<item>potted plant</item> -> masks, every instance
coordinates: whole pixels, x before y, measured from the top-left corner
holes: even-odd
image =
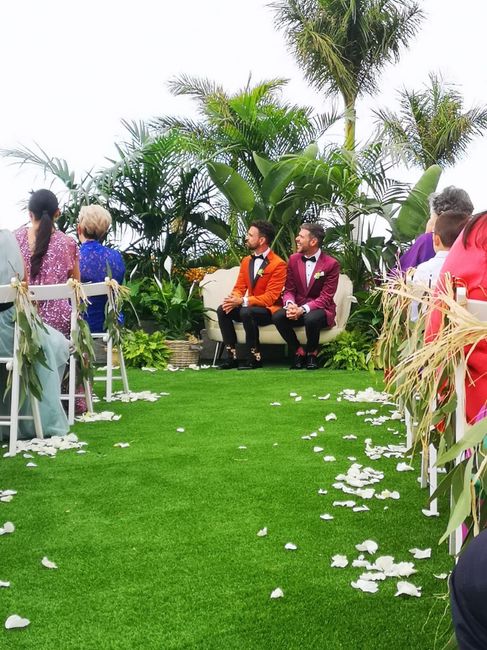
[[[149,313],[155,321],[159,330],[165,335],[166,345],[171,349],[171,363],[180,367],[185,367],[198,362],[201,345],[198,336],[202,324],[203,316],[206,310],[200,297],[198,284],[194,281],[188,289],[182,280],[174,278],[172,274],[172,261],[169,256],[164,263],[164,268],[168,275],[168,279],[155,277],[144,283],[144,291],[140,293],[138,299],[143,309],[145,314]]]

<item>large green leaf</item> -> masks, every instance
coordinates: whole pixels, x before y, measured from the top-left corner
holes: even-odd
[[[259,171],[262,175],[265,178],[271,170],[276,163],[275,162],[261,156],[254,152],[253,153],[253,158],[256,165]]]
[[[223,163],[211,162],[207,165],[210,177],[216,186],[225,196],[233,207],[241,212],[251,212],[255,203],[255,197],[251,187],[233,168]]]
[[[459,493],[459,494],[454,495],[454,506],[445,532],[439,541],[439,545],[454,531],[461,525],[470,513],[471,509],[471,492],[470,487],[472,476],[472,469],[474,457],[472,456],[466,465],[463,477],[463,484]]]
[[[428,197],[436,190],[442,171],[438,165],[431,165],[423,174],[411,191],[401,208],[396,219],[393,220],[393,230],[396,237],[402,241],[410,241],[419,235],[424,232],[425,226],[429,216],[429,210]]]
[[[453,460],[466,450],[480,444],[487,434],[487,418],[484,418],[469,428],[464,436],[447,451],[438,458],[437,465],[443,465]]]

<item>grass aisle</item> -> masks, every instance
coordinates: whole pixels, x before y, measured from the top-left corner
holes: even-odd
[[[432,577],[452,566],[445,547],[436,546],[446,519],[426,519],[421,513],[427,498],[416,482],[417,472],[396,472],[397,459],[369,460],[364,454],[364,439],[370,437],[378,444],[399,443],[405,438],[366,423],[355,411],[376,406],[335,400],[342,388],[364,389],[375,381],[369,374],[326,371],[294,373],[279,368],[253,372],[131,372],[131,390],[169,391],[158,402],[114,403],[110,408],[123,416],[119,421],[76,425],[74,431],[89,444],[85,455],[61,451],[56,458],[36,457],[37,468],[26,468],[26,458],[0,459],[0,488],[19,491],[11,503],[0,503],[0,525],[9,519],[17,526],[14,533],[0,537],[0,580],[11,580],[11,588],[0,589],[0,647],[5,648],[65,649],[172,648],[379,650],[386,649],[433,648],[437,622],[446,605],[433,597],[446,591],[446,583]],[[396,579],[380,582],[378,594],[365,594],[349,586],[362,572],[361,568],[330,569],[331,555],[346,554],[350,561],[359,555],[354,546],[368,538],[379,542],[378,555],[393,555],[397,561],[413,560],[407,549],[433,547],[432,560],[414,560],[418,573],[407,579],[423,588],[422,598],[394,598]],[[386,473],[383,481],[373,487],[400,491],[400,500],[367,500],[370,511],[358,513],[332,506],[333,500],[358,499],[331,488],[336,476],[350,467],[349,456]],[[31,620],[29,628],[6,631],[2,624],[13,612]],[[300,439],[323,424],[326,431],[310,442]],[[58,564],[59,570],[46,570],[39,562],[44,555]],[[286,597],[271,601],[270,592],[281,586]],[[258,539],[256,532],[267,525],[269,536]],[[298,551],[283,550],[287,541],[298,545]],[[336,462],[322,462],[323,454],[336,455]],[[337,421],[324,422],[325,414],[335,412]],[[334,521],[319,520],[325,511],[334,515]],[[129,448],[114,448],[116,442],[130,442]],[[357,434],[358,440],[343,440],[342,435]],[[323,453],[312,453],[314,444],[325,448]],[[297,402],[288,395],[294,391],[303,398]],[[332,393],[327,402],[313,396]],[[318,488],[328,489],[328,495],[318,495]],[[423,625],[434,606],[431,623]],[[376,407],[385,414],[391,407]]]

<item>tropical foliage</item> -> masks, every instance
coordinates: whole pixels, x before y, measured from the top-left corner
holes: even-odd
[[[465,111],[463,97],[454,85],[445,83],[439,75],[429,74],[429,84],[419,91],[403,89],[399,93],[399,112],[384,110],[376,112],[379,124],[383,130],[385,138],[393,145],[397,153],[410,165],[426,169],[432,165],[452,166],[465,151],[474,136],[483,134],[487,128],[487,106],[477,106]]]
[[[356,101],[359,96],[376,93],[378,86],[378,75],[385,65],[398,59],[401,47],[407,45],[418,29],[423,16],[419,3],[406,0],[277,0],[270,5],[276,10],[276,26],[285,32],[287,43],[303,70],[308,81],[319,90],[328,95],[341,94],[345,110],[345,147],[350,150],[355,149],[355,111]]]

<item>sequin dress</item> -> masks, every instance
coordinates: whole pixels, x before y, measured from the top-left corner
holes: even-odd
[[[83,243],[80,248],[80,272],[81,282],[103,282],[108,275],[109,277],[108,266],[112,277],[120,284],[123,282],[125,271],[125,266],[120,252],[102,245],[100,242],[90,240]],[[90,298],[90,304],[88,308],[86,318],[92,333],[104,332],[106,296],[95,296]]]
[[[43,391],[42,399],[39,403],[42,426],[45,435],[64,435],[70,430],[65,413],[60,401],[60,385],[69,355],[69,344],[66,338],[58,331],[46,325],[47,332],[39,332],[48,367],[38,365],[36,369]],[[24,273],[24,262],[14,234],[7,230],[0,230],[0,284],[9,284],[12,277],[17,275],[23,279]],[[11,356],[13,343],[15,307],[0,312],[0,356]],[[5,365],[0,364],[0,412],[4,414],[9,413],[10,403],[10,394],[4,399],[7,376]],[[20,431],[23,436],[33,436],[33,425],[31,421],[20,420],[19,425]],[[20,414],[31,414],[25,401]]]
[[[39,273],[33,280],[30,276],[31,258],[32,252],[29,247],[28,236],[28,228],[24,227],[14,232],[25,261],[29,283],[35,285],[58,284],[64,284],[72,274],[74,268],[79,256],[79,251],[76,243],[72,238],[57,230],[52,233],[47,251],[42,261]],[[71,308],[68,300],[39,302],[38,310],[44,322],[50,325],[61,332],[69,339],[70,333],[70,322]]]

